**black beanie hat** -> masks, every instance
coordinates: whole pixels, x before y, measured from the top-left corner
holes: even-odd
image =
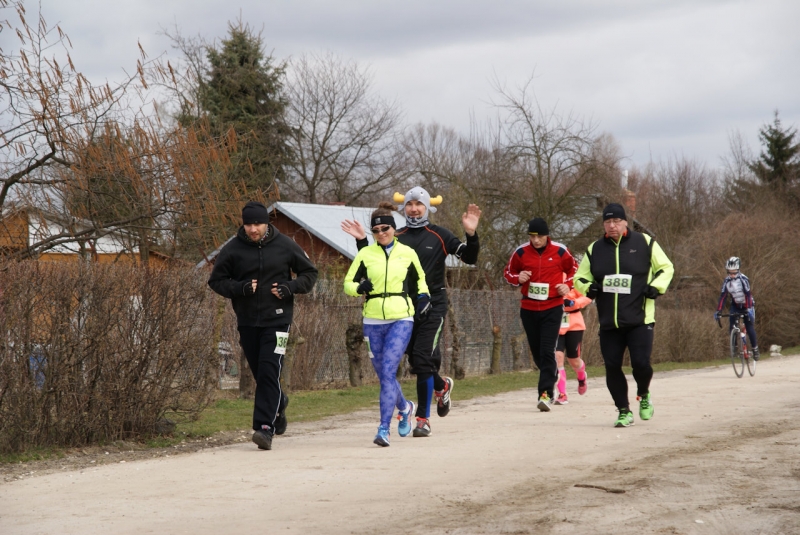
[[[250,201],[242,208],[242,216],[243,224],[257,224],[268,223],[269,215],[267,208],[263,204],[254,201]]]
[[[539,218],[537,217],[528,222],[528,235],[549,235],[549,231],[547,223],[543,218]]]
[[[625,220],[627,221],[625,211],[622,205],[615,203],[610,203],[604,208],[603,213],[603,221],[610,219],[616,219],[614,218]]]

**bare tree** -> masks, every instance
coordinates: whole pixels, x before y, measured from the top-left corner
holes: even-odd
[[[289,64],[287,89],[289,101],[288,122],[292,129],[292,148],[297,159],[281,186],[287,199],[314,203],[325,202],[342,202],[352,204],[378,192],[382,193],[402,172],[402,159],[395,149],[397,131],[400,115],[395,105],[384,101],[372,92],[370,73],[352,61],[346,61],[331,53],[323,55],[304,55]]]
[[[10,251],[13,257],[34,256],[48,249],[68,243],[89,243],[109,234],[123,232],[139,236],[138,246],[147,248],[150,241],[159,242],[175,235],[175,222],[183,218],[184,226],[218,190],[208,186],[209,176],[223,172],[228,164],[227,149],[197,126],[191,128],[169,127],[160,122],[148,80],[155,80],[164,85],[177,84],[170,64],[148,58],[143,49],[134,73],[117,84],[94,85],[73,65],[69,39],[59,26],[50,27],[40,12],[34,24],[29,23],[22,1],[0,0],[0,12],[15,19],[3,21],[1,31],[16,35],[19,45],[0,50],[0,99],[3,121],[0,131],[0,206],[5,217],[14,206],[44,212],[59,222],[58,228],[23,248]]]

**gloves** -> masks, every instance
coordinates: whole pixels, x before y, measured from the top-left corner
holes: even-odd
[[[661,295],[658,290],[654,287],[647,285],[645,288],[644,292],[644,296],[650,299],[655,299]]]
[[[419,316],[426,316],[430,311],[432,307],[430,300],[430,296],[427,294],[419,294],[417,300],[416,308]]]
[[[293,294],[287,282],[280,282],[282,283],[277,283],[275,288],[280,299],[284,299],[289,297]]]
[[[371,281],[367,278],[360,282],[356,290],[358,294],[366,294],[372,291],[374,287]]]
[[[572,307],[575,305],[575,301],[570,299],[565,298],[564,301],[564,306],[567,307]]]
[[[242,294],[246,296],[254,295],[255,291],[253,288],[252,281],[245,281],[243,284],[242,290]]]
[[[714,317],[715,321],[719,321],[721,317],[721,315],[720,311],[716,311],[714,314]]]
[[[591,299],[595,299],[601,291],[601,284],[595,281],[591,283],[587,291],[586,296]]]
[[[754,307],[751,307],[747,309],[748,317],[751,323],[755,321],[755,311]]]

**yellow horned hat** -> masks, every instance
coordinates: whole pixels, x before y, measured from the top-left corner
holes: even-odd
[[[426,212],[420,217],[410,217],[406,214],[407,227],[415,228],[424,226],[428,224],[428,214],[437,212],[436,206],[442,203],[442,199],[441,194],[433,199],[426,190],[421,187],[414,187],[403,195],[396,192],[392,199],[399,204],[401,202],[403,207],[412,200],[420,202],[426,206]]]

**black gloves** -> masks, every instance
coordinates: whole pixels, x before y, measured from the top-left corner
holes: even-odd
[[[591,283],[587,291],[586,296],[591,299],[595,299],[598,295],[602,289],[600,283],[595,281]]]
[[[658,290],[654,287],[647,285],[645,288],[644,292],[644,296],[650,299],[655,299],[661,295]]]
[[[281,299],[284,299],[289,297],[293,294],[287,282],[281,282],[276,284],[275,288],[277,292],[277,296]]]
[[[358,294],[366,294],[372,291],[374,287],[371,281],[367,278],[360,282],[356,290]]]
[[[243,284],[242,291],[243,295],[248,296],[253,295],[255,292],[252,281],[245,281]]]
[[[416,307],[418,315],[422,316],[426,316],[430,311],[432,307],[430,300],[430,296],[427,294],[419,294],[417,300]]]

